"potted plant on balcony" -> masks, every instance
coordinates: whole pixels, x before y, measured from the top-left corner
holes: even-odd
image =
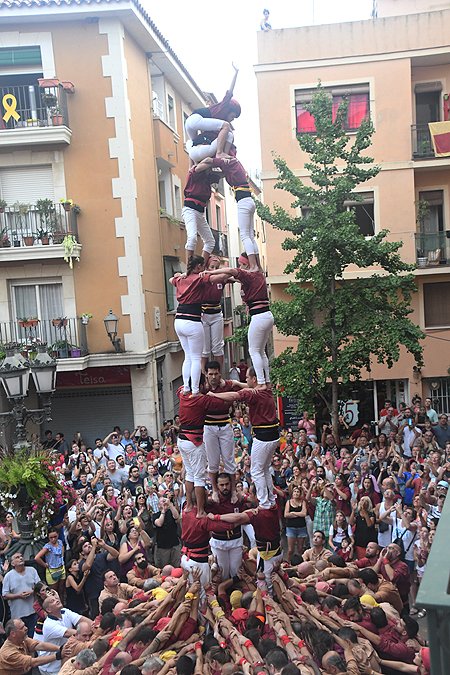
[[[64,259],[69,265],[70,269],[73,269],[73,259],[79,261],[79,257],[74,254],[75,247],[78,243],[75,238],[72,234],[67,234],[64,238],[63,242],[64,250]]]
[[[0,247],[4,248],[5,247],[9,247],[11,246],[11,242],[10,240],[6,229],[3,229],[0,233]]]
[[[88,324],[90,319],[94,317],[93,316],[91,313],[82,313],[80,319],[81,317],[81,322],[83,325],[87,325]]]
[[[66,326],[67,326],[68,321],[66,317],[60,317],[52,319],[52,325],[60,329],[61,329]]]
[[[52,126],[61,126],[63,123],[63,116],[60,107],[56,105],[57,106],[53,106],[50,110],[52,122]]]
[[[23,241],[25,246],[32,246],[34,245],[35,237],[33,234],[28,234],[30,235],[23,235]]]
[[[74,203],[72,199],[67,198],[63,198],[61,199],[60,200],[60,204],[61,203],[65,211],[68,212],[71,210],[74,205]]]
[[[39,319],[35,317],[21,317],[23,318],[18,318],[18,322],[20,327],[24,328],[28,328],[35,327],[39,323]]]
[[[430,211],[430,206],[427,200],[421,199],[417,203],[417,207],[416,222],[419,226],[420,244],[417,249],[417,266],[424,269],[427,265],[428,259],[425,247],[425,242],[424,223]]]
[[[13,204],[13,210],[14,218],[17,230],[22,230],[26,228],[27,219],[27,215],[29,212],[31,204],[27,203],[22,203],[18,201]]]
[[[69,350],[71,346],[69,342],[65,339],[61,339],[63,340],[58,340],[54,342],[51,346],[52,351],[57,353],[58,358],[69,358]]]
[[[36,233],[36,238],[41,241],[42,245],[49,245],[50,240],[48,231],[43,229],[44,228],[40,228]]]
[[[44,91],[41,95],[41,100],[44,105],[48,108],[55,108],[57,105],[57,98],[56,94],[50,91]]]
[[[7,203],[4,199],[0,199],[0,213],[3,213],[6,207],[7,207]]]
[[[75,345],[70,345],[70,357],[73,358],[77,358],[81,357],[81,348]]]

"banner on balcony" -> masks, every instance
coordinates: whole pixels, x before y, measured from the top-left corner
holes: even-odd
[[[440,157],[450,156],[450,121],[443,121],[441,122],[432,122],[428,123],[429,128],[434,150],[435,156]]]

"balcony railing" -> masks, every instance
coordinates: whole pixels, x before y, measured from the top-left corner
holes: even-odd
[[[36,81],[35,85],[0,86],[0,129],[15,129],[23,127],[52,127],[64,125],[69,126],[66,91],[60,86],[41,88]]]
[[[413,159],[422,159],[433,158],[435,157],[433,145],[429,129],[428,124],[411,125],[412,141],[412,155]]]
[[[428,234],[418,233],[415,236],[417,266],[421,268],[426,267],[435,267],[441,265],[450,265],[450,230],[444,232],[440,232]]]
[[[0,248],[55,244],[61,244],[67,234],[73,234],[78,242],[77,217],[78,209],[74,207],[67,211],[60,202],[53,204],[50,200],[43,200],[41,205],[18,203],[4,207],[0,213]]]
[[[37,344],[45,342],[50,353],[56,358],[75,358],[88,354],[86,327],[79,318],[55,319],[40,320],[30,319],[26,322],[20,320],[5,322],[0,322],[0,353],[4,351],[4,344],[15,343],[19,345],[23,355],[27,357],[28,353],[35,351]]]
[[[221,257],[228,257],[228,239],[227,235],[220,232],[216,230],[211,230],[214,237],[215,242],[215,246],[212,254],[223,256]]]

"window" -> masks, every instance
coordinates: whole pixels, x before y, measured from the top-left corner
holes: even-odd
[[[450,305],[449,301],[450,293],[450,282],[439,282],[437,283],[425,283],[423,287],[424,299],[425,328],[450,327]]]
[[[444,230],[443,205],[443,190],[435,190],[431,191],[423,191],[419,192],[419,202],[427,202],[427,212],[421,220],[420,227],[420,232],[423,234],[435,234]]]
[[[370,109],[369,100],[369,84],[362,84],[360,85],[346,86],[329,88],[324,90],[332,96],[332,102],[333,120],[335,120],[338,109],[345,99],[348,103],[347,118],[344,126],[347,131],[356,131],[364,120],[368,118]],[[312,133],[316,132],[314,117],[306,110],[306,106],[311,102],[315,89],[309,89],[307,90],[296,90],[295,95],[296,119],[296,127],[297,133]]]
[[[52,342],[54,337],[54,332],[51,327],[51,320],[57,318],[64,316],[64,306],[63,299],[62,284],[53,282],[28,283],[24,284],[15,282],[11,286],[12,317],[16,321],[21,318],[36,318],[40,319],[39,334],[43,341]]]
[[[41,65],[41,50],[39,46],[28,46],[24,47],[0,48],[0,68],[13,67],[20,67],[32,65]]]
[[[183,137],[184,143],[188,143],[187,142],[189,139],[189,137],[187,136],[185,128],[186,122],[189,116],[189,114],[184,111],[183,112]]]
[[[375,234],[374,211],[374,196],[372,192],[361,193],[363,201],[353,202],[348,202],[345,204],[348,210],[353,210],[355,214],[355,219],[361,234],[365,236],[372,236]]]
[[[432,399],[432,407],[439,413],[450,413],[450,377],[445,378],[438,378],[429,382],[430,388],[430,396]]]
[[[219,205],[216,205],[216,224],[217,230],[221,231],[222,227],[221,220],[221,209]]]
[[[162,119],[164,116],[163,111],[163,107],[162,103],[159,98],[158,94],[154,91],[152,93],[152,102],[153,116],[157,118]]]
[[[173,207],[172,184],[170,171],[165,163],[163,161],[160,166],[157,159],[158,173],[159,206],[162,210],[171,215],[174,215],[173,211]]]
[[[175,111],[175,105],[174,98],[169,94],[167,95],[168,115],[168,122],[170,126],[174,129],[176,128]]]
[[[177,305],[176,296],[176,289],[168,280],[177,272],[181,272],[181,267],[179,258],[174,257],[164,256],[163,260],[164,264],[165,287],[166,293],[166,305],[167,311],[174,311]]]

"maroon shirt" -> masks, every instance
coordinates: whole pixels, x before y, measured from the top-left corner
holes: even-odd
[[[225,95],[221,102],[211,105],[209,108],[210,117],[218,119],[224,119],[230,111],[229,103],[232,98],[232,92],[228,90]]]
[[[185,198],[184,205],[188,207],[193,208],[199,212],[203,212],[211,196],[211,183],[217,182],[218,178],[209,171],[196,172],[195,165],[188,173],[184,193]]]
[[[250,504],[244,501],[240,501],[233,504],[231,501],[231,494],[225,499],[221,494],[219,503],[212,502],[207,504],[206,511],[215,514],[220,514],[220,515],[238,512],[242,512],[250,508]],[[242,533],[241,526],[237,525],[230,531],[226,533],[228,537],[224,536],[218,531],[214,530],[211,535],[211,536],[216,538],[217,534],[219,539],[228,539],[239,538]]]
[[[239,395],[239,400],[243,401],[249,406],[249,415],[252,426],[265,425],[278,422],[277,413],[273,393],[271,389],[253,389],[249,388],[240,390]]]
[[[200,277],[199,274],[193,273],[185,277],[175,277],[173,281],[176,288],[176,295],[177,299],[180,304],[201,304],[209,299],[209,295],[211,291],[211,284],[209,276],[204,277]]]
[[[199,548],[209,544],[210,537],[214,531],[222,533],[234,528],[234,524],[210,520],[208,517],[196,519],[197,511],[196,507],[187,512],[183,509],[182,518],[182,529],[181,536],[184,544],[188,544],[192,549]]]
[[[205,424],[210,425],[224,424],[226,422],[231,423],[229,407],[225,412],[223,406],[219,406],[217,410],[209,409],[205,419]],[[217,394],[224,393],[237,390],[232,380],[224,380],[224,386],[218,388],[214,391],[211,392]]]
[[[236,159],[216,158],[213,159],[212,165],[221,169],[225,176],[227,183],[232,187],[236,187],[241,186],[246,187],[248,191],[249,189],[247,174],[242,164]]]
[[[207,301],[203,303],[202,308],[203,312],[210,313],[207,309],[215,308],[221,312],[221,303],[224,287],[224,283],[215,281],[213,275],[210,278],[210,285],[208,291],[208,296]]]
[[[249,272],[246,270],[239,268],[235,276],[240,282],[242,286],[241,294],[244,301],[249,307],[254,303],[258,301],[268,301],[268,295],[266,279],[265,275],[261,271]]]
[[[275,506],[269,509],[259,509],[256,515],[252,513],[248,514],[250,522],[254,528],[256,540],[262,542],[278,542],[280,539],[280,527],[278,510]]]
[[[391,581],[397,588],[404,604],[408,601],[408,597],[410,589],[410,574],[409,569],[406,563],[400,560],[399,560],[389,565],[394,569],[394,575],[393,579],[390,579],[386,571],[383,561],[380,568],[380,573],[386,581]]]
[[[215,410],[225,412],[229,412],[230,403],[222,400],[217,397],[201,394],[194,396],[190,393],[184,393],[181,387],[177,392],[180,402],[179,412],[180,422],[180,431],[179,436],[194,443],[197,447],[203,443],[203,429],[207,412]]]

